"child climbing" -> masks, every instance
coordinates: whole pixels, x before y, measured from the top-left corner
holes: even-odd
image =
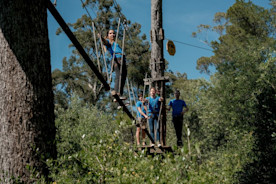
[[[138,121],[140,125],[141,126],[137,127],[136,134],[137,146],[141,145],[140,144],[140,132],[142,128],[142,141],[143,147],[145,144],[145,132],[143,127],[145,127],[147,122],[148,117],[149,118],[146,114],[146,107],[144,103],[145,101],[145,99],[143,99],[143,94],[139,94],[138,96],[139,98],[139,102],[138,100],[136,104],[137,110],[137,115]]]
[[[118,43],[115,42],[115,36],[116,38],[115,31],[111,29],[107,32],[107,34],[105,38],[103,38],[99,33],[99,36],[105,46],[105,51],[107,50],[111,55],[112,59],[114,62],[114,70],[116,75],[115,80],[115,84],[114,89],[118,95],[119,95],[122,100],[124,100],[127,98],[122,96],[127,74],[127,70],[126,63],[125,55],[123,55],[122,50]]]

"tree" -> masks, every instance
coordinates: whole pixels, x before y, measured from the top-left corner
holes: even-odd
[[[214,56],[207,58],[201,58],[200,64],[206,72],[209,65],[214,64],[218,72],[213,77],[213,86],[209,89],[209,94],[212,104],[218,104],[208,111],[203,112],[200,116],[205,117],[205,121],[213,124],[212,128],[207,129],[211,131],[210,138],[220,144],[212,144],[217,148],[224,145],[229,145],[229,142],[237,142],[242,139],[244,135],[251,132],[255,143],[251,149],[251,155],[253,160],[243,165],[243,171],[239,172],[238,176],[240,183],[273,183],[274,179],[275,167],[271,166],[276,163],[275,158],[276,154],[275,149],[276,142],[272,135],[276,132],[275,117],[272,112],[276,111],[275,87],[276,81],[275,75],[271,74],[276,72],[275,63],[275,27],[275,6],[270,10],[265,9],[256,5],[249,1],[237,0],[235,4],[229,8],[227,12],[223,18],[226,18],[226,23],[220,36],[218,41],[214,41],[210,43],[214,50]],[[212,112],[212,116],[207,114]]]
[[[4,0],[0,2],[0,96],[0,127],[0,179],[1,183],[14,183],[15,181],[29,183],[33,181],[38,177],[42,175],[47,176],[48,171],[45,162],[47,158],[56,158],[56,148],[54,143],[55,135],[54,114],[53,97],[51,79],[50,54],[48,37],[46,1],[42,0],[32,1],[16,0],[14,1]],[[32,179],[31,174],[35,174]]]

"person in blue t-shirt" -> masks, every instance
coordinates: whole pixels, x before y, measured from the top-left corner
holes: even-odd
[[[144,103],[146,101],[143,98],[143,94],[140,94],[138,95],[139,101],[138,100],[136,104],[137,110],[137,118],[140,125],[140,127],[137,127],[136,134],[137,146],[141,145],[140,144],[140,131],[142,127],[142,144],[144,145],[146,144],[145,139],[145,132],[143,127],[145,127],[147,122],[148,117],[146,113],[146,109],[147,109]]]
[[[124,100],[127,98],[120,96],[123,95],[123,91],[126,79],[127,74],[127,70],[126,63],[125,55],[123,55],[121,47],[115,41],[115,36],[116,38],[115,31],[111,29],[111,30],[108,31],[106,36],[104,39],[99,33],[99,36],[105,46],[105,51],[108,51],[113,59],[113,54],[114,56],[114,70],[116,75],[115,80],[115,84],[114,89],[120,97],[120,98]],[[121,66],[122,63],[122,72],[120,72]],[[123,60],[122,58],[123,56]]]
[[[180,94],[179,90],[176,90],[174,94],[175,95],[175,99],[171,100],[168,105],[169,106],[168,108],[169,112],[172,107],[172,121],[174,125],[175,130],[177,138],[177,145],[179,146],[183,146],[182,139],[182,135],[183,121],[183,117],[184,113],[188,111],[189,110],[184,100],[179,99],[180,95]]]
[[[159,124],[158,120],[160,108],[161,103],[159,102],[163,101],[163,98],[158,96],[156,96],[156,90],[153,86],[150,90],[150,97],[147,97],[146,99],[148,103],[148,107],[149,123],[150,134],[154,141],[155,139],[155,131],[156,133],[156,140],[158,147],[161,147],[160,141]],[[154,145],[152,142],[151,146],[153,147]]]

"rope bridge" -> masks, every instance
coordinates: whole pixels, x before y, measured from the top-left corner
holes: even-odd
[[[74,45],[80,54],[94,73],[103,85],[106,91],[108,91],[111,89],[110,86],[96,66],[94,64],[79,42],[70,29],[53,4],[50,0],[48,0],[47,3],[47,7],[50,12],[56,20],[63,30],[68,37]],[[127,114],[130,119],[135,121],[135,126],[140,127],[140,123],[136,123],[136,120],[132,114],[123,102],[118,95],[116,91],[111,91],[111,94],[116,100],[122,108],[125,113]],[[149,132],[146,127],[145,130],[146,134],[154,145],[155,142],[149,133]],[[95,30],[94,32],[94,39],[95,37]],[[130,90],[128,88],[128,90],[130,94]],[[108,76],[109,81],[111,81],[109,78]],[[94,25],[93,23],[93,27],[94,29]],[[128,84],[128,79],[127,82]]]

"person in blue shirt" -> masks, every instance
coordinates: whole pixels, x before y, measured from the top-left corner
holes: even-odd
[[[182,135],[183,121],[183,117],[184,113],[185,113],[189,110],[184,100],[179,99],[180,95],[180,94],[179,90],[176,90],[174,94],[175,95],[175,99],[171,100],[168,105],[169,106],[168,108],[169,112],[172,107],[172,120],[176,134],[177,138],[177,145],[179,146],[183,146],[182,139]]]
[[[111,30],[108,31],[106,36],[104,39],[99,33],[99,36],[105,46],[105,51],[108,51],[113,59],[113,54],[114,56],[114,70],[116,75],[115,80],[115,84],[114,89],[120,97],[120,98],[124,100],[127,98],[120,96],[123,95],[123,91],[126,79],[127,74],[127,70],[126,63],[125,55],[123,55],[121,47],[115,42],[116,34],[115,36],[115,31],[111,29]],[[121,66],[122,64],[122,70],[120,73]]]
[[[143,94],[140,94],[138,95],[139,101],[138,100],[136,104],[137,110],[137,116],[138,122],[140,125],[140,127],[137,127],[136,134],[137,146],[141,145],[140,144],[140,131],[142,127],[142,144],[144,145],[146,144],[145,139],[145,132],[143,127],[145,127],[147,122],[148,117],[146,113],[146,109],[147,109],[144,103],[146,101],[143,98]]]
[[[146,98],[148,105],[149,124],[150,134],[154,141],[155,139],[156,143],[157,141],[158,147],[161,147],[160,140],[159,124],[158,120],[161,102],[163,99],[162,97],[156,96],[156,90],[153,86],[150,90],[150,97],[148,97]],[[152,142],[151,146],[153,147],[154,145]],[[155,131],[156,133],[156,141],[155,138]]]

